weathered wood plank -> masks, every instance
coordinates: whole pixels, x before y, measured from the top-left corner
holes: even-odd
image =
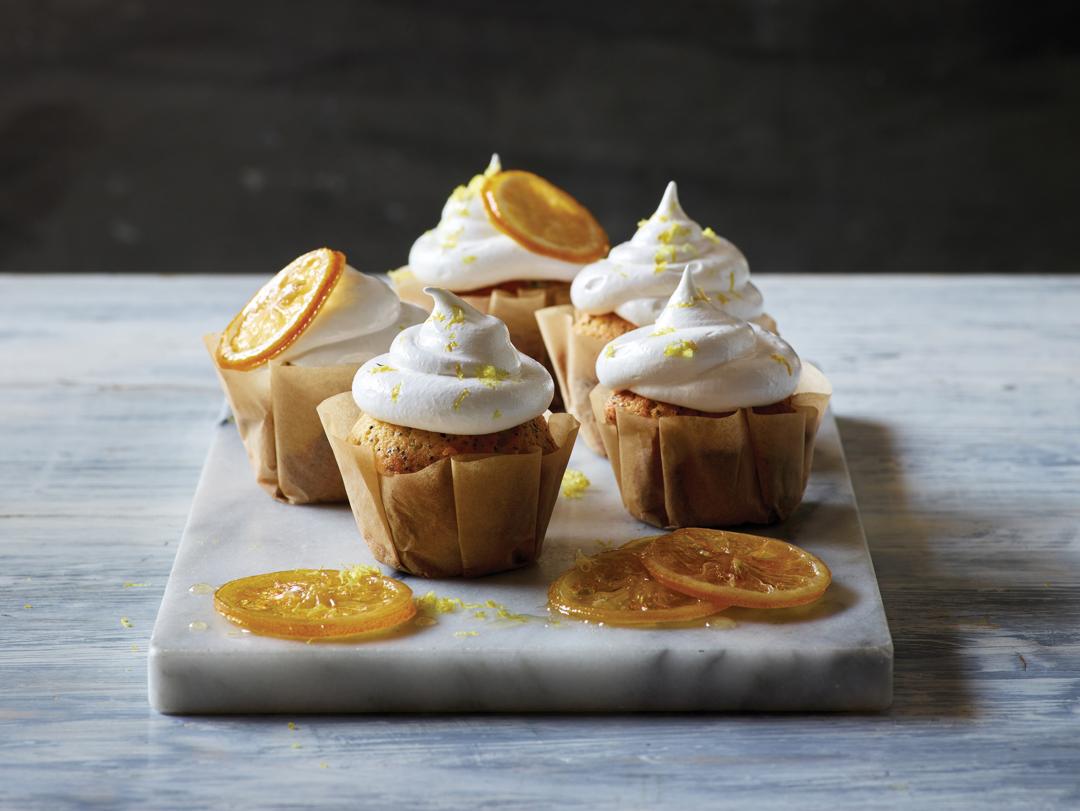
[[[421,717],[299,720],[294,732],[280,719],[174,719],[154,715],[145,701],[145,646],[221,398],[197,337],[220,324],[251,294],[250,277],[30,277],[0,276],[0,427],[0,807],[191,807],[415,805],[434,807],[636,807],[664,804],[794,807],[1071,807],[1080,797],[1080,438],[1080,278],[762,276],[761,285],[783,331],[804,355],[821,363],[836,385],[835,406],[896,646],[895,707],[877,716]]]

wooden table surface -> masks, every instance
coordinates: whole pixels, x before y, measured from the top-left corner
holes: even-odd
[[[834,403],[895,643],[895,704],[887,713],[862,715],[414,716],[263,718],[180,718],[159,716],[147,706],[145,655],[150,632],[222,397],[198,336],[225,323],[256,287],[255,277],[222,276],[0,277],[0,342],[6,362],[0,382],[0,808],[394,807],[499,808],[791,807],[1078,807],[1080,792],[1080,277],[759,276],[770,310],[797,351],[824,367],[836,387]]]

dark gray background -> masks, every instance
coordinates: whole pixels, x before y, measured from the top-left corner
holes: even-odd
[[[500,151],[506,166],[540,172],[588,204],[618,243],[654,208],[667,178],[676,178],[689,214],[740,244],[755,271],[1077,271],[1080,267],[1076,222],[1080,205],[1080,14],[1075,3],[901,2],[894,0],[739,0],[722,3],[451,2],[143,2],[132,0],[0,0],[0,271],[273,271],[308,248],[328,243],[366,271],[403,264],[413,239],[436,222],[445,196]]]

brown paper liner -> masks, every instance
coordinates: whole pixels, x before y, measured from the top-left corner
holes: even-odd
[[[604,409],[612,390],[597,385],[590,394],[593,412],[625,506],[634,517],[658,527],[722,527],[746,523],[767,524],[786,519],[800,503],[809,477],[816,434],[831,395],[831,386],[818,369],[804,362],[800,383],[791,399],[796,413],[759,414],[750,409],[740,409],[725,417],[680,416],[655,418],[642,417],[617,409],[615,426],[605,422]]]
[[[575,416],[581,424],[581,433],[588,447],[601,456],[607,455],[590,403],[590,393],[598,383],[595,370],[596,362],[607,341],[595,337],[581,334],[573,329],[574,309],[572,305],[561,305],[538,310],[534,315],[544,342],[565,410]],[[752,320],[769,331],[778,334],[775,321],[766,314]]]
[[[518,350],[542,363],[550,372],[554,371],[535,318],[535,313],[542,308],[569,302],[569,284],[555,284],[540,288],[518,288],[512,291],[494,290],[483,296],[470,295],[466,292],[456,294],[482,312],[497,317],[506,324],[513,344]],[[394,278],[394,286],[401,299],[417,305],[430,312],[433,304],[432,299],[421,291],[425,285],[411,276]],[[552,406],[553,411],[560,404],[558,396]]]
[[[316,408],[326,398],[350,389],[358,364],[320,367],[299,366],[271,362],[268,370],[239,371],[219,367],[215,354],[219,336],[211,333],[203,338],[225,392],[258,484],[276,499],[290,503],[338,502],[346,500],[345,488],[331,448],[320,423]]]
[[[384,564],[424,577],[475,577],[528,565],[538,559],[577,432],[578,422],[568,414],[552,414],[548,422],[558,448],[547,454],[472,454],[456,456],[436,462],[413,474],[379,474],[372,449],[350,443],[346,437],[361,414],[349,392],[326,399],[317,409],[341,471],[355,520],[373,555]]]
[[[606,453],[592,410],[589,399],[590,392],[597,384],[595,369],[596,361],[606,342],[598,338],[578,333],[573,330],[573,307],[569,304],[541,309],[535,313],[535,318],[547,350],[565,409],[581,422],[581,434],[589,448],[602,456]]]

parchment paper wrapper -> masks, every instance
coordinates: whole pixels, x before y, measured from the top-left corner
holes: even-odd
[[[203,338],[224,389],[258,484],[275,498],[289,503],[338,502],[346,500],[345,488],[331,448],[323,430],[316,409],[319,403],[330,396],[349,390],[359,364],[318,367],[301,366],[270,362],[269,368],[241,371],[221,368],[216,362],[215,351],[220,336],[211,333]]]
[[[581,434],[590,449],[602,456],[607,455],[590,403],[590,392],[598,383],[595,370],[597,359],[606,344],[604,340],[575,332],[573,328],[574,306],[568,304],[543,308],[534,314],[538,325],[565,410],[575,416],[581,424]],[[752,321],[778,335],[775,321],[766,313]]]
[[[558,449],[548,454],[465,454],[444,459],[414,473],[390,475],[377,472],[373,450],[348,442],[347,435],[361,414],[349,392],[326,399],[317,409],[338,462],[356,522],[373,555],[384,564],[425,577],[472,577],[504,571],[533,563],[539,556],[577,432],[578,423],[570,414],[552,414],[548,421]]]
[[[786,519],[800,503],[809,477],[816,434],[831,395],[831,385],[819,370],[804,362],[800,384],[792,398],[796,413],[758,414],[751,409],[740,409],[726,417],[679,416],[656,418],[640,417],[617,409],[617,426],[604,422],[604,407],[612,391],[599,385],[590,393],[591,406],[626,508],[634,517],[658,527],[722,527],[746,523],[767,524]]]
[[[497,317],[507,325],[512,343],[520,351],[542,363],[549,371],[553,371],[535,316],[536,312],[544,307],[569,303],[569,284],[555,284],[542,288],[520,288],[513,291],[493,290],[488,295],[480,296],[458,293],[460,297],[482,312]],[[432,299],[421,291],[425,284],[410,276],[394,278],[394,286],[401,299],[422,307],[430,313],[433,305]]]
[[[590,391],[598,384],[595,371],[596,361],[606,342],[598,338],[577,333],[573,329],[573,308],[571,304],[543,308],[535,313],[535,319],[543,339],[565,409],[581,422],[581,434],[589,448],[602,456],[606,453],[589,400]]]

